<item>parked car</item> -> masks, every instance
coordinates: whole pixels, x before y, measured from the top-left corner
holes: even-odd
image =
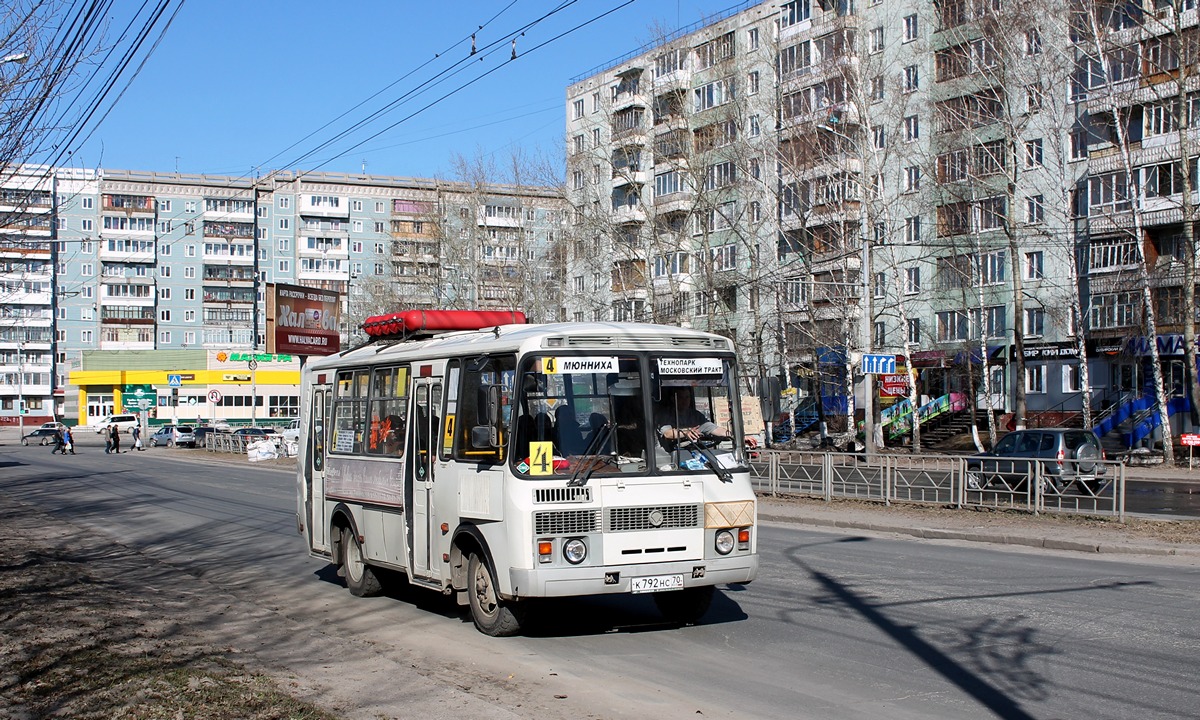
[[[53,444],[58,430],[55,428],[42,427],[23,436],[21,441],[23,445],[28,446],[32,441],[39,445],[46,445]]]
[[[280,432],[280,433],[284,439],[290,442],[298,442],[300,431],[300,421],[297,419],[289,422]]]
[[[181,446],[195,447],[197,441],[192,425],[177,425],[169,424],[160,427],[157,431],[150,436],[149,443],[152,446],[165,445],[170,447]]]
[[[124,432],[131,432],[132,428],[138,425],[138,420],[136,415],[130,414],[117,414],[104,417],[95,428],[95,432],[98,434],[105,432],[110,425],[116,425],[119,431]]]
[[[66,426],[61,422],[54,421],[42,424],[40,429],[48,429],[52,430],[65,429]]]
[[[199,447],[207,447],[209,435],[216,432],[224,432],[217,428],[205,425],[195,427],[193,433],[195,441],[195,445]]]
[[[243,436],[255,439],[260,439],[268,435],[273,434],[272,429],[254,426],[242,427],[233,431],[234,436]]]
[[[1086,430],[1063,428],[1019,430],[1006,434],[991,451],[973,456],[967,460],[967,484],[969,490],[979,490],[1002,485],[1006,488],[1016,490],[1024,487],[1035,467],[1023,458],[1039,459],[1043,480],[1054,482],[1060,489],[1074,482],[1095,492],[1099,482],[1096,477],[1107,472],[1104,462],[1105,454],[1096,435]]]

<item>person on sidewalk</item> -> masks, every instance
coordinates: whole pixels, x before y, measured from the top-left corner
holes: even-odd
[[[118,426],[114,424],[111,428],[112,452],[116,454],[120,454],[120,435]]]
[[[140,451],[144,450],[141,440],[141,430],[140,425],[133,427],[131,434],[133,443],[132,448]]]
[[[72,455],[76,454],[74,450],[73,435],[70,428],[63,428],[62,433],[64,441],[64,448],[63,452],[64,456],[68,452]]]
[[[112,434],[114,426],[110,425],[104,429],[103,433],[105,440],[105,454],[111,454],[112,448]]]

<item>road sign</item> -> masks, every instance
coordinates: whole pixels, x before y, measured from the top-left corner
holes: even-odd
[[[168,374],[168,385],[171,387],[181,387],[182,383],[182,374]]]
[[[1200,434],[1194,433],[1183,433],[1181,436],[1181,443],[1185,446],[1200,446]]]
[[[896,374],[896,369],[895,355],[890,354],[863,354],[861,362],[861,372],[864,374]]]
[[[256,370],[258,364],[256,360],[252,359],[248,361],[248,368],[253,371]]]
[[[220,391],[216,389],[211,389],[208,394],[208,399],[210,403],[217,404],[222,401],[223,397]]]

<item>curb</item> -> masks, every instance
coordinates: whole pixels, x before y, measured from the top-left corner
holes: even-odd
[[[762,511],[760,506],[759,520],[782,523],[835,528],[864,530],[905,535],[928,540],[954,540],[1098,554],[1115,554],[1169,556],[1191,556],[1200,557],[1200,550],[1184,548],[1143,545],[1121,545],[1075,541],[1033,536],[995,534],[934,528],[909,527],[870,522],[773,514]]]

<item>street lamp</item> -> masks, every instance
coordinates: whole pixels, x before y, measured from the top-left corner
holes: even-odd
[[[24,64],[28,61],[30,57],[28,53],[23,52],[6,55],[0,59],[0,65],[9,63]]]
[[[858,139],[850,137],[828,125],[824,124],[817,127],[841,138],[852,144],[864,166],[860,170],[859,229],[861,250],[862,322],[862,346],[864,355],[872,349],[871,274],[870,239],[868,233],[868,224],[867,199],[862,178],[865,173],[865,159],[861,144]],[[864,446],[866,455],[871,455],[874,451],[874,374],[864,373]]]
[[[24,425],[23,421],[25,408],[24,405],[23,382],[24,361],[22,355],[23,347],[23,343],[17,343],[17,365],[18,387],[18,402],[17,407],[18,415],[19,437],[24,438]]]

